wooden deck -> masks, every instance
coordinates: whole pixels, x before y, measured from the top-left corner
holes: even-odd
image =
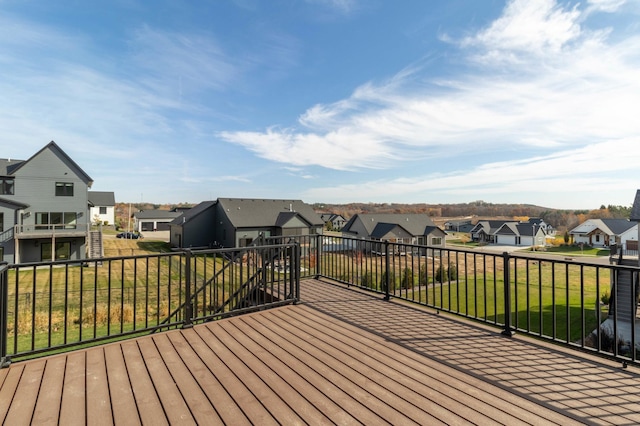
[[[15,364],[0,371],[0,419],[6,425],[35,424],[207,424],[368,424],[561,424],[640,424],[640,374],[611,362],[550,346],[523,337],[505,338],[497,331],[461,321],[313,279],[301,282],[303,303],[126,341]]]

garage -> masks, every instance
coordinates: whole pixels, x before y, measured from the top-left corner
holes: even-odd
[[[154,229],[154,222],[141,222],[141,227],[140,231],[145,232],[153,231]]]

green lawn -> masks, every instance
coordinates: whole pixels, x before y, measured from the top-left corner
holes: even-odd
[[[517,328],[571,342],[579,341],[598,327],[597,306],[601,295],[609,292],[610,278],[607,270],[598,269],[594,266],[555,264],[534,259],[522,259],[510,264],[512,323]],[[493,264],[493,257],[469,254],[466,262],[458,260],[458,279],[439,285],[437,277],[438,262],[428,261],[420,266],[413,266],[413,277],[407,277],[407,271],[400,264],[390,276],[392,294],[399,297],[447,311],[454,312],[496,324],[505,324],[504,270],[500,256]],[[334,268],[323,271],[328,275],[358,285],[380,291],[384,290],[385,273],[383,260],[378,260],[377,266],[354,267],[349,263],[353,260],[344,256],[334,260]],[[323,259],[322,264],[326,266],[330,259]]]

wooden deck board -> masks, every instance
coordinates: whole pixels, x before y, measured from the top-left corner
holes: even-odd
[[[185,362],[179,355],[172,345],[166,334],[160,334],[153,339],[164,361],[172,379],[178,388],[185,403],[189,408],[195,422],[199,424],[214,423],[222,423],[221,419],[200,387],[191,374]]]
[[[60,424],[71,425],[79,425],[86,424],[86,389],[85,385],[86,381],[86,351],[71,352],[66,358],[65,372],[60,410]]]
[[[561,424],[640,424],[640,375],[632,369],[622,370],[609,362],[522,338],[503,338],[497,331],[411,307],[316,280],[302,282],[302,304],[263,311],[178,330],[14,364],[0,371],[0,421],[4,424],[267,424]]]
[[[278,425],[274,418],[270,413],[260,402],[257,398],[219,357],[212,347],[208,346],[194,329],[182,330],[183,335],[215,378],[230,396],[233,403],[237,404],[239,408],[247,418],[250,423],[266,425]]]
[[[52,357],[46,361],[45,371],[42,378],[41,389],[33,415],[33,424],[42,425],[57,425],[60,412],[60,403],[63,391],[63,385],[66,362],[66,358],[62,357]]]
[[[112,344],[104,346],[105,361],[106,369],[108,372],[110,396],[112,403],[112,410],[114,423],[119,424],[124,424],[137,425],[141,424],[136,403],[127,370],[121,345],[117,344]]]
[[[0,423],[5,424],[7,415],[12,406],[12,403],[22,375],[25,365],[26,364],[17,364],[19,365],[12,366],[3,370],[3,378],[0,389],[0,420],[3,420]]]
[[[92,424],[112,424],[113,422],[111,407],[111,403],[109,391],[108,376],[103,347],[98,347],[87,351],[86,368],[86,392],[90,397],[86,397],[87,423]]]
[[[207,403],[211,404],[220,420],[220,423],[228,424],[247,425],[251,423],[240,408],[204,362],[194,350],[181,333],[168,333],[166,336],[176,351],[176,355],[183,360],[194,380],[205,395],[207,399],[201,399],[197,402],[203,405]],[[216,419],[212,417],[211,420],[214,424]]]
[[[45,360],[38,360],[40,361],[27,364],[22,373],[21,378],[5,421],[8,424],[16,425],[23,424],[29,424],[35,410],[38,394],[40,390],[40,385],[46,364]]]
[[[148,370],[139,348],[137,340],[133,340],[122,343],[123,354],[133,393],[142,424],[164,425],[168,423],[162,404],[159,398]]]

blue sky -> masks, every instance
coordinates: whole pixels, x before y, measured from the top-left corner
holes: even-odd
[[[310,203],[384,202],[417,203],[457,203],[481,200],[497,203],[531,203],[553,208],[597,208],[602,204],[630,205],[640,184],[640,0],[517,0],[503,1],[345,0],[113,1],[109,2],[0,0],[0,157],[26,159],[53,139],[94,179],[93,191],[115,191],[117,202],[192,203],[224,197],[301,199]]]

